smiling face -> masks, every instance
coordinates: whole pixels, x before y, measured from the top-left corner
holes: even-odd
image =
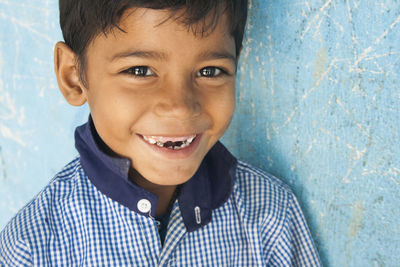
[[[193,176],[206,154],[227,129],[233,114],[235,102],[235,76],[236,64],[234,39],[229,32],[225,15],[221,17],[215,30],[205,35],[195,34],[186,26],[173,19],[166,20],[170,14],[164,10],[140,9],[128,10],[123,17],[119,26],[124,32],[116,29],[106,35],[101,34],[88,46],[86,56],[86,73],[87,89],[83,87],[83,94],[88,103],[97,132],[104,142],[116,153],[131,160],[133,168],[147,180],[157,185],[177,185],[185,182]]]

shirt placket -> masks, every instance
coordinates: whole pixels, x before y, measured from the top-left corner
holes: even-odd
[[[144,256],[139,264],[151,266],[156,266],[162,249],[161,244],[159,237],[158,230],[156,222],[153,218],[139,215],[139,220],[141,240],[142,245],[141,246],[142,251]]]
[[[173,209],[172,209],[168,226],[167,234],[165,239],[164,244],[159,260],[159,266],[175,266],[176,261],[175,256],[176,248],[177,250],[179,244],[186,234],[187,232],[186,228],[184,224],[183,219],[180,212],[178,202],[175,202]]]

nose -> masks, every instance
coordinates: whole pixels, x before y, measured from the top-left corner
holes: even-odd
[[[154,111],[157,116],[175,118],[184,120],[185,119],[189,119],[198,116],[201,112],[202,108],[200,99],[193,84],[190,79],[176,79],[173,81],[168,81],[161,85],[162,87],[159,91],[157,103],[155,106]]]

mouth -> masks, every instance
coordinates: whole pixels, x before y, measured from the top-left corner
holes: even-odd
[[[164,136],[160,135],[147,135],[136,133],[139,138],[146,147],[150,148],[151,153],[155,153],[156,157],[163,160],[165,159],[170,160],[182,160],[187,159],[199,154],[199,148],[204,146],[205,133],[197,133],[181,135],[168,135]]]
[[[193,134],[193,135],[186,136],[172,137],[156,136],[152,136],[140,135],[145,142],[151,145],[156,146],[160,148],[164,148],[172,150],[180,150],[184,149],[188,147],[195,141],[198,136],[197,134]]]
[[[197,133],[193,135],[185,136],[174,137],[154,136],[141,135],[144,141],[151,145],[153,145],[161,148],[165,148],[173,150],[180,150],[185,148],[191,145],[197,137]]]
[[[203,134],[196,134],[181,136],[156,136],[144,135],[138,134],[138,135],[145,145],[146,145],[153,151],[159,155],[166,158],[174,160],[179,159],[184,159],[188,158],[196,152],[202,138]]]

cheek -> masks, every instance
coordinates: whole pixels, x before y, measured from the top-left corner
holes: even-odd
[[[133,93],[132,90],[121,88],[111,85],[107,86],[106,84],[104,89],[100,88],[95,88],[97,92],[89,96],[88,103],[93,116],[101,117],[101,120],[108,120],[113,122],[116,127],[124,125],[127,123],[134,121],[137,116],[142,113],[144,109],[148,106],[147,98]]]
[[[225,132],[226,130],[229,126],[233,117],[235,107],[235,103],[234,101],[228,104],[226,108],[222,118],[221,119],[223,122],[223,131]]]
[[[220,131],[225,131],[226,129],[229,125],[232,119],[235,107],[235,94],[233,88],[232,90],[218,97],[213,100],[208,112],[212,116],[214,124],[214,128],[217,128],[219,132]]]
[[[229,96],[226,102],[226,107],[227,105],[225,116],[226,116],[225,119],[226,123],[224,131],[227,129],[232,119],[234,112],[236,104],[235,93],[235,89],[231,90],[233,91]]]

